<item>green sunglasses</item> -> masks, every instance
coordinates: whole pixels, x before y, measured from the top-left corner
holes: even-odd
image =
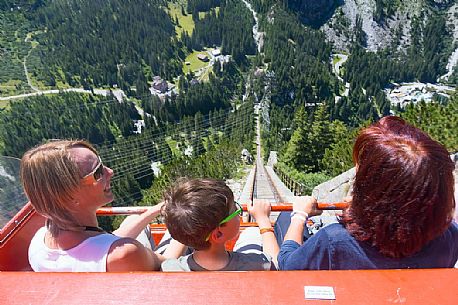
[[[223,224],[228,222],[238,215],[242,216],[243,214],[243,209],[241,205],[236,201],[234,201],[235,204],[237,208],[236,210],[221,221],[219,222],[219,226]],[[205,240],[206,241],[208,241],[210,237],[211,233],[210,233]]]

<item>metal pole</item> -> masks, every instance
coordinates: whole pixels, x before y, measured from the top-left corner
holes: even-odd
[[[140,214],[146,211],[150,207],[144,206],[136,206],[134,207],[105,207],[97,209],[97,215],[100,216],[121,215],[125,215]],[[348,203],[342,202],[335,203],[318,203],[317,207],[321,210],[342,210],[348,208]],[[277,203],[279,205],[271,206],[271,211],[277,212],[286,211],[292,211],[292,203]],[[244,211],[248,210],[246,204],[242,205]]]

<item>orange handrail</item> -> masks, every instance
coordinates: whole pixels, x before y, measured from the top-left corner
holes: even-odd
[[[321,210],[343,210],[347,208],[348,208],[348,202],[344,202],[328,203],[324,203],[320,202],[317,204],[317,208]]]
[[[141,206],[135,206],[133,207],[102,207],[97,210],[97,215],[100,216],[121,215],[125,215],[140,214],[146,211],[147,207]],[[344,202],[330,203],[324,203],[320,202],[322,203],[318,203],[318,209],[325,210],[340,210],[344,209],[348,207],[348,203]],[[292,203],[278,203],[278,205],[271,206],[271,211],[277,212],[286,211],[292,211]],[[244,211],[248,210],[247,209],[246,204],[242,205]]]

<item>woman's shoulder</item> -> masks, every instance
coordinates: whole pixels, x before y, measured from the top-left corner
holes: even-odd
[[[135,239],[129,238],[118,238],[118,239],[113,242],[110,248],[107,259],[107,269],[111,269],[108,271],[149,271],[155,268],[156,262],[153,262],[153,257],[143,245]],[[158,265],[156,269],[160,269]]]
[[[458,243],[455,243],[455,241],[458,240],[458,224],[454,221],[453,220],[447,229],[447,230],[440,235],[435,238],[432,242],[447,243],[445,244],[454,243],[456,244],[456,246],[454,246],[458,248]]]
[[[346,240],[353,239],[353,238],[350,233],[346,229],[344,224],[340,223],[333,223],[331,224],[326,226],[321,229],[320,229],[316,235],[323,235],[323,237],[327,236],[326,237],[331,240]]]
[[[37,244],[35,243],[43,244],[45,233],[46,235],[47,230],[46,226],[42,226],[44,227],[39,228],[36,232],[32,238],[31,243],[32,244]]]

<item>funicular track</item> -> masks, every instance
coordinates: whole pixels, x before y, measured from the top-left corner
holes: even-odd
[[[270,175],[266,169],[260,158],[258,158],[254,169],[255,173],[253,176],[252,189],[251,200],[256,199],[264,199],[269,201],[272,206],[278,207],[279,205],[283,205],[284,200],[278,191]],[[271,212],[271,220],[275,221],[278,216],[279,212]],[[250,217],[248,221],[251,221]]]
[[[255,172],[253,184],[252,199],[264,199],[269,200],[272,204],[276,204],[283,201],[283,200],[274,184],[270,175],[266,170],[262,161],[258,157],[255,168]]]
[[[253,181],[247,181],[251,186],[251,193],[248,200],[252,201],[255,199],[261,199],[268,200],[274,208],[279,208],[279,206],[285,205],[286,199],[284,195],[280,192],[278,187],[274,181],[278,181],[280,179],[272,179],[271,175],[264,165],[261,152],[260,120],[258,115],[257,126],[256,149],[256,160],[254,168],[254,175],[252,175]],[[277,209],[277,211],[271,213],[271,220],[275,221],[279,213]],[[249,216],[248,221],[253,221]],[[273,176],[276,174],[272,172]]]
[[[281,197],[270,176],[266,170],[262,158],[261,151],[261,136],[260,111],[258,107],[255,111],[258,115],[256,125],[256,160],[254,169],[255,173],[253,176],[254,181],[251,182],[252,188],[251,196],[250,200],[257,199],[265,199],[270,201],[272,205],[276,205],[278,202],[283,201]]]

